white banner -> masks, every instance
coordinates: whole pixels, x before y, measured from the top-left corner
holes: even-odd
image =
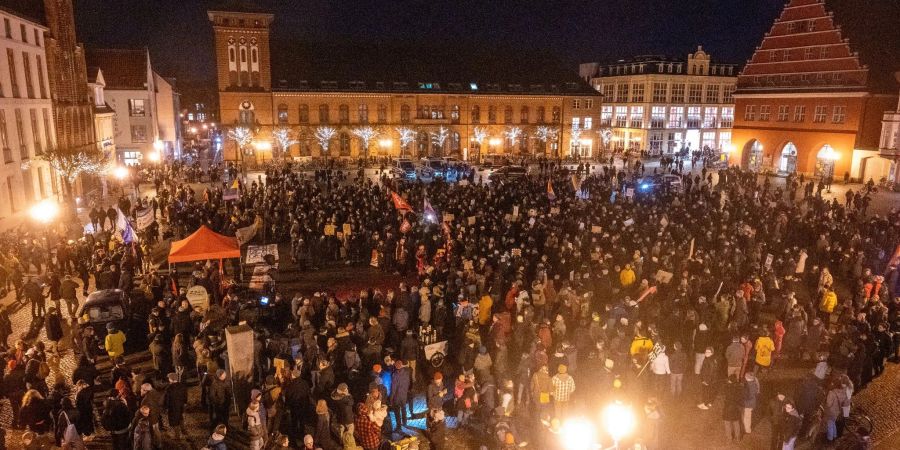
[[[274,256],[276,262],[279,260],[278,244],[269,244],[267,245],[256,245],[248,246],[245,261],[246,264],[256,264],[265,263],[264,256],[270,254]]]
[[[249,226],[237,229],[235,233],[236,240],[237,240],[240,246],[242,246],[248,242],[253,239],[257,231],[256,223]]]
[[[155,221],[153,212],[152,208],[145,208],[136,212],[136,223],[138,230],[143,230],[149,227]]]

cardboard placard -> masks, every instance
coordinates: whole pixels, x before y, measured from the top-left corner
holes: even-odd
[[[205,287],[201,285],[195,285],[188,289],[185,296],[193,308],[199,308],[201,313],[207,311],[209,300],[209,296]]]
[[[521,257],[522,253],[520,248],[514,248],[512,249],[511,250],[511,255],[515,257]]]
[[[469,271],[470,271],[474,270],[474,266],[473,261],[469,260],[465,260],[464,263],[464,270]]]
[[[774,256],[771,254],[767,254],[766,260],[764,265],[766,269],[770,269],[772,264],[774,260]]]
[[[274,256],[275,261],[279,260],[278,244],[268,244],[266,245],[256,245],[248,246],[245,261],[246,264],[260,264],[265,262],[265,256],[269,254]]]
[[[273,364],[276,369],[284,369],[286,365],[286,361],[283,359],[278,358],[274,358],[273,360]]]
[[[344,223],[342,227],[342,231],[344,235],[349,236],[351,233],[351,225],[348,223]]]
[[[634,224],[634,219],[629,218],[623,222],[623,226],[626,227],[628,227]]]
[[[560,208],[558,207],[554,207],[550,208],[550,213],[553,214],[559,214],[560,212]]]
[[[662,284],[667,284],[672,281],[673,273],[664,271],[659,269],[653,278]]]
[[[518,217],[519,213],[519,206],[515,206],[513,207],[512,216],[514,217]]]
[[[329,224],[324,226],[324,235],[327,236],[334,236],[336,232],[336,228],[335,225]]]
[[[591,233],[594,234],[600,234],[602,231],[602,227],[594,225],[591,228]]]
[[[469,216],[467,220],[468,225],[475,225],[476,221],[476,216]]]
[[[626,198],[632,198],[634,195],[634,188],[627,188],[625,194]]]

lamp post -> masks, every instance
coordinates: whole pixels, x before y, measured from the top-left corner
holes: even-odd
[[[263,155],[263,161],[265,152],[271,153],[273,147],[271,142],[267,141],[253,141],[253,146],[256,152]]]
[[[582,417],[574,417],[565,420],[560,429],[560,435],[563,445],[566,450],[592,450],[596,448],[595,426],[589,421]]]
[[[835,162],[840,159],[840,154],[831,147],[827,146],[823,158],[828,161],[825,172],[823,174],[826,184],[826,193],[831,193],[831,188],[833,180]]]
[[[390,156],[390,150],[392,146],[392,140],[388,138],[383,138],[378,141],[379,147],[380,147],[383,154],[388,154],[386,155]]]
[[[501,139],[497,138],[492,138],[488,141],[491,149],[491,153],[496,154],[497,152],[497,147],[502,143]]]
[[[724,157],[725,167],[728,168],[729,164],[730,154],[732,154],[736,149],[735,145],[733,144],[728,144],[723,147],[722,152]]]

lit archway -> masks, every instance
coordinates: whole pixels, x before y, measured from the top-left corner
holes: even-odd
[[[793,142],[788,142],[782,149],[779,165],[779,170],[781,173],[790,174],[796,172],[797,156],[797,148]]]
[[[815,176],[823,179],[834,178],[834,173],[835,163],[841,156],[828,144],[824,144],[817,154],[815,170]]]
[[[763,162],[763,144],[756,139],[752,139],[745,144],[742,154],[743,166],[750,170],[755,172],[761,169]]]

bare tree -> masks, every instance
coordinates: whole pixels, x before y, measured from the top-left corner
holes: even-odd
[[[39,160],[46,161],[53,170],[62,177],[64,188],[64,198],[75,208],[73,185],[81,174],[101,175],[107,171],[109,162],[103,152],[93,147],[86,150],[77,150],[55,147],[51,147],[35,157]],[[22,163],[22,169],[29,169],[30,162]]]
[[[300,141],[294,139],[294,135],[291,129],[287,127],[279,127],[273,131],[273,136],[279,148],[280,158],[289,153],[289,148]]]
[[[432,143],[438,150],[441,155],[443,155],[444,144],[449,136],[449,130],[441,125],[436,133],[433,133],[431,136]]]
[[[399,135],[399,139],[401,146],[401,156],[404,156],[402,150],[408,150],[408,145],[415,140],[416,131],[412,129],[407,127],[399,127],[395,129]]]
[[[511,147],[515,147],[518,143],[519,139],[522,135],[523,131],[520,127],[512,126],[507,128],[507,129],[504,133],[504,135],[509,142]]]
[[[364,126],[353,129],[353,134],[355,135],[362,141],[365,153],[365,158],[368,162],[369,152],[369,148],[371,140],[378,136],[378,131],[370,126]]]
[[[327,161],[328,153],[330,142],[334,137],[337,133],[335,128],[326,126],[321,126],[316,129],[315,136],[318,142]]]
[[[240,151],[242,154],[251,143],[254,136],[253,132],[250,128],[239,126],[228,131],[227,137],[238,145]]]
[[[553,127],[545,126],[539,126],[536,130],[535,137],[543,143],[545,153],[546,153],[547,145],[548,143],[557,141],[558,135],[558,129]]]

